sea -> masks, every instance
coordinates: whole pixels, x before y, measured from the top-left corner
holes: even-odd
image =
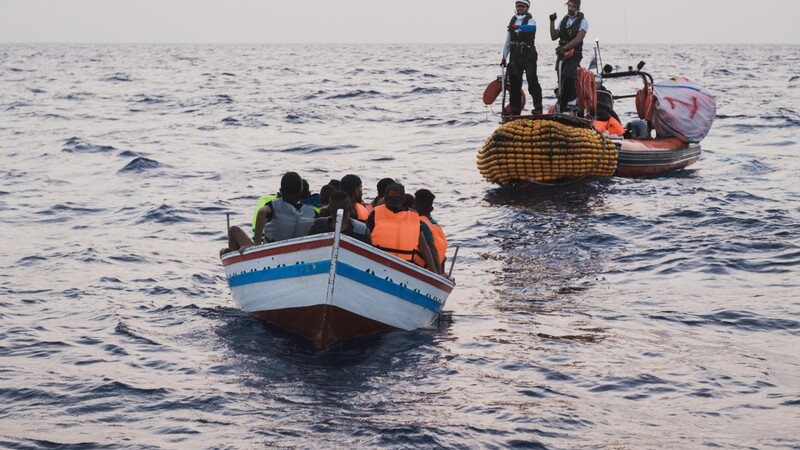
[[[717,116],[697,164],[668,175],[642,179],[608,178],[514,192],[483,181],[476,165],[476,152],[498,125],[499,104],[482,104],[483,89],[500,74],[498,45],[128,45],[0,44],[0,449],[306,448],[483,449],[800,448],[800,46],[602,45],[600,59],[618,71],[644,63],[657,82],[680,74],[700,84],[717,96]],[[275,192],[285,171],[298,171],[314,190],[351,172],[363,178],[365,199],[373,199],[378,179],[391,176],[412,192],[425,187],[435,194],[433,217],[443,225],[450,243],[447,266],[457,283],[435,328],[356,339],[324,352],[235,308],[218,255],[226,243],[226,224],[248,224],[258,197]],[[540,45],[539,72],[547,106],[555,102],[554,49]],[[625,123],[635,117],[633,100],[619,99],[615,108]],[[616,96],[635,93],[636,83],[606,84]]]

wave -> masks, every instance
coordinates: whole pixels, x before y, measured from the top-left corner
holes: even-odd
[[[83,139],[76,137],[71,137],[64,143],[64,147],[62,148],[62,152],[73,153],[106,153],[118,150],[115,147],[107,145],[94,145]]]
[[[164,224],[173,224],[189,222],[193,222],[197,220],[187,216],[188,211],[175,208],[165,204],[163,204],[155,208],[148,210],[143,217],[138,220],[137,224],[152,222]]]
[[[150,159],[143,157],[138,157],[133,160],[129,162],[126,166],[119,170],[117,173],[140,173],[150,169],[159,168],[161,165],[158,161]]]
[[[130,74],[119,72],[121,73],[116,73],[112,75],[101,78],[100,81],[111,82],[133,82],[132,78]]]
[[[326,98],[332,100],[339,99],[362,98],[370,98],[380,96],[381,94],[380,92],[373,90],[362,90],[358,90],[352,91],[342,94],[333,95]]]

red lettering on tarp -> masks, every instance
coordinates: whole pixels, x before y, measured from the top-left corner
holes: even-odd
[[[676,109],[676,103],[684,106],[691,110],[690,114],[689,119],[694,119],[695,116],[699,109],[697,97],[693,95],[691,104],[685,101],[679,99],[675,99],[670,97],[664,97],[664,101],[668,101],[672,109]]]

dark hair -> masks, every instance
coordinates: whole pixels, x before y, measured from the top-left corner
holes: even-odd
[[[421,189],[415,192],[415,203],[420,204],[432,204],[435,198],[435,196],[430,190],[426,189]]]
[[[576,4],[578,10],[582,9],[581,8],[581,0],[568,0],[566,4],[570,3],[571,2]]]
[[[298,173],[294,172],[287,172],[282,176],[280,187],[280,191],[283,197],[299,197],[302,191],[302,179]]]
[[[341,190],[345,191],[348,195],[352,195],[358,187],[362,186],[362,181],[357,175],[349,174],[344,176],[341,180],[340,185]]]
[[[380,197],[384,196],[386,188],[389,184],[394,183],[394,180],[390,178],[382,178],[377,184],[377,196]]]
[[[310,187],[309,183],[306,179],[302,179],[302,189],[301,198],[305,199],[311,196]]]
[[[330,200],[331,194],[337,189],[329,184],[323,186],[320,190],[320,203],[325,206]]]
[[[340,180],[336,179],[331,179],[328,184],[332,186],[336,189],[340,189],[341,185]]]
[[[349,196],[345,191],[341,190],[336,190],[330,195],[330,199],[328,205],[328,210],[331,217],[336,217],[336,212],[338,209],[342,209],[346,212],[350,212],[350,200]]]
[[[403,206],[407,208],[413,208],[414,204],[414,196],[410,194],[406,193],[404,196],[404,201]]]

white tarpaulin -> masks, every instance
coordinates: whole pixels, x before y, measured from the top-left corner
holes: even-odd
[[[653,119],[653,125],[659,136],[674,136],[691,143],[700,142],[707,135],[711,128],[716,115],[716,100],[709,91],[690,80],[684,77],[674,77],[653,85],[654,106]]]

